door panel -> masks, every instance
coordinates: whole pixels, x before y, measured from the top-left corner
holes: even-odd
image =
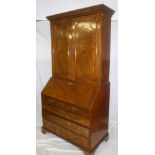
[[[70,60],[69,56],[70,50],[70,44],[69,40],[70,34],[71,25],[70,25],[69,21],[65,20],[58,20],[53,23],[53,34],[54,38],[53,43],[53,62],[53,76],[55,77],[59,77],[67,79],[69,78],[70,70]]]
[[[74,67],[75,73],[74,71],[75,76],[75,80],[80,81],[88,81],[97,82],[99,78],[99,62],[100,64],[99,55],[98,44],[100,37],[98,31],[98,26],[97,17],[95,16],[84,16],[86,17],[82,17],[75,19],[75,21],[72,27],[73,30],[74,28],[74,33],[73,38],[74,36],[75,56],[75,69]]]

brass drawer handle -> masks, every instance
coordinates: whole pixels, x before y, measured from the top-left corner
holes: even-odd
[[[64,104],[60,102],[57,102],[57,106],[61,108],[64,108]]]
[[[64,108],[64,104],[62,103],[60,103],[60,107],[63,108]]]
[[[72,140],[76,142],[79,141],[79,137],[78,139],[75,135],[74,137],[73,135]]]
[[[54,99],[50,99],[48,100],[50,104],[56,103],[55,102],[55,100]]]
[[[71,108],[72,112],[76,112],[74,113],[78,112],[78,108],[73,106]]]
[[[71,116],[72,119],[76,119],[76,117],[73,113]]]
[[[75,130],[79,129],[74,125],[69,126],[74,130]]]

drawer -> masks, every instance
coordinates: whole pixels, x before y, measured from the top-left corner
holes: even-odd
[[[86,149],[89,149],[89,139],[85,138],[74,133],[55,124],[50,122],[47,120],[43,119],[43,124],[44,128],[45,128],[56,134],[61,137],[67,140],[68,141],[69,141],[77,145],[78,146],[82,147]]]
[[[44,119],[56,124],[73,132],[80,135],[85,137],[88,138],[89,138],[89,129],[76,124],[67,120],[57,116],[47,111],[43,110],[43,117]]]
[[[45,104],[51,105],[62,109],[66,111],[68,111],[77,115],[79,115],[85,117],[89,117],[89,114],[87,110],[80,108],[72,104],[65,102],[64,102],[60,100],[55,99],[50,97],[44,96],[42,96],[42,102]]]
[[[87,128],[91,127],[90,126],[90,120],[89,118],[85,118],[74,114],[63,110],[61,109],[48,104],[43,104],[43,110],[45,110],[52,113],[56,115],[64,118],[70,121],[78,124]]]

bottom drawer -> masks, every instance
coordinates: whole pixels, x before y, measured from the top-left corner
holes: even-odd
[[[82,126],[76,124],[67,120],[57,116],[47,111],[44,110],[42,111],[43,115],[43,119],[44,119],[51,122],[52,123],[53,123],[61,127],[69,130],[72,131],[77,134],[81,136],[85,136],[83,137],[89,138],[89,129]]]
[[[70,132],[72,131],[68,131],[68,130],[61,127],[59,127],[59,126],[44,119],[43,122],[43,124],[44,128],[45,128],[51,131],[61,137],[67,140],[72,142],[78,146],[82,147],[86,149],[89,149],[89,139],[85,138],[75,134],[75,133]]]

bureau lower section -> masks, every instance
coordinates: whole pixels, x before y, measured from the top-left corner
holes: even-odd
[[[110,85],[111,84],[107,83],[100,87],[99,87],[97,92],[95,94],[94,99],[92,104],[90,101],[90,105],[87,107],[82,107],[75,103],[77,102],[71,103],[69,100],[68,102],[58,98],[53,98],[53,96],[47,96],[46,94],[42,93],[42,105],[43,127],[43,131],[48,131],[53,133],[75,145],[81,148],[85,151],[90,152],[94,151],[97,146],[104,140],[108,140],[108,129],[109,107],[109,97]],[[83,101],[80,102],[83,103]]]
[[[89,133],[90,133],[88,128],[83,127],[75,123],[69,121],[49,112],[44,110],[43,113],[43,128],[48,130],[52,132],[62,138],[65,139],[70,142],[73,143],[78,146],[87,150],[89,150]]]

